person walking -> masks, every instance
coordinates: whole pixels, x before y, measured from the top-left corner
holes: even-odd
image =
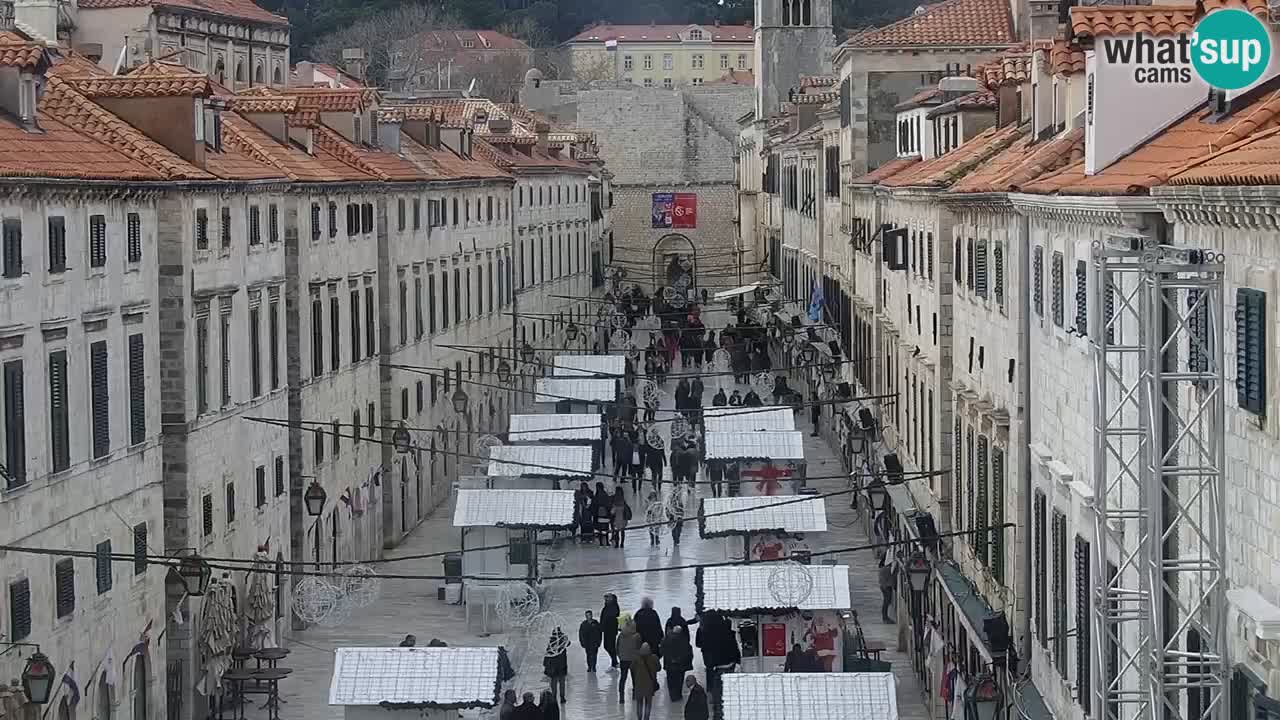
[[[620,609],[616,595],[607,592],[604,596],[604,604],[600,616],[600,622],[603,646],[610,659],[611,669],[618,668],[618,661],[617,642],[618,638]]]
[[[667,517],[671,530],[672,541],[674,546],[679,546],[684,523],[684,515],[685,511],[683,489],[678,485],[673,488],[670,502],[667,512]]]
[[[710,330],[707,334],[703,347],[706,364],[710,366],[713,362],[714,352],[718,347],[716,335],[714,330]]]
[[[542,720],[560,720],[560,712],[554,694],[551,690],[544,690],[541,695],[539,706]]]
[[[810,419],[812,426],[812,430],[811,437],[819,437],[819,422],[821,414],[821,407],[819,394],[816,389],[811,392]]]
[[[650,546],[660,546],[661,525],[651,521],[646,523],[650,541]],[[647,507],[651,508],[660,502],[659,496],[657,491],[650,491],[646,501]],[[647,511],[647,516],[652,517],[652,511]]]
[[[706,689],[698,681],[695,675],[690,674],[685,681],[685,685],[687,696],[683,711],[683,720],[709,720],[710,716],[709,704]]]
[[[632,510],[625,500],[623,489],[620,485],[613,495],[611,508],[612,542],[614,548],[625,548],[625,537],[627,525],[632,516]]]
[[[892,558],[887,555],[881,557],[878,573],[878,582],[882,595],[882,620],[886,623],[891,624],[895,622],[888,613],[893,604],[896,584],[896,572]]]
[[[515,690],[511,689],[506,689],[503,695],[503,700],[499,710],[499,720],[515,720],[517,697]]]
[[[514,715],[515,720],[541,720],[541,710],[536,703],[532,692],[525,692],[522,696],[522,701],[520,705],[515,708]]]
[[[548,677],[553,695],[558,690],[561,703],[566,700],[566,685],[568,670],[567,648],[570,642],[558,626],[552,633],[550,637],[547,651],[543,656],[544,674]],[[554,655],[550,653],[559,650]]]
[[[663,639],[661,646],[661,654],[666,673],[666,678],[669,696],[672,701],[677,701],[681,699],[685,674],[693,669],[693,652],[688,635],[682,626],[677,624],[669,627]]]
[[[597,482],[592,504],[592,513],[594,517],[594,527],[600,546],[608,546],[612,519],[612,498],[605,489],[602,482]]]
[[[722,461],[718,460],[709,460],[706,465],[707,469],[707,475],[710,482],[713,497],[721,497],[723,490],[722,484],[724,477],[724,465]]]
[[[662,622],[655,609],[652,598],[646,597],[642,599],[641,608],[635,612],[634,621],[643,642],[648,643],[650,647],[656,654],[661,655],[660,644],[664,635]]]
[[[660,490],[663,479],[664,472],[667,462],[666,455],[661,448],[651,446],[647,444],[645,446],[646,450],[645,459],[650,472],[650,478],[653,483],[655,488]]]
[[[626,477],[629,472],[634,448],[632,443],[630,434],[625,430],[620,430],[612,443],[614,452],[613,458],[614,464],[612,474],[616,483]]]
[[[598,653],[603,637],[601,623],[594,619],[592,611],[586,610],[584,619],[579,628],[579,641],[586,657],[587,669],[590,673],[596,672],[596,664]]]
[[[640,648],[643,642],[633,619],[625,623],[618,637],[617,648],[620,670],[618,689],[618,698],[619,704],[623,703],[626,683],[631,669],[639,653]]]
[[[643,643],[640,648],[632,667],[633,691],[636,701],[637,720],[650,720],[653,702],[653,698],[659,688],[658,675],[660,667],[660,662],[648,643]]]
[[[690,636],[689,626],[700,623],[696,617],[691,620],[687,619],[682,616],[682,609],[679,607],[673,607],[670,615],[665,624],[665,629],[669,630],[673,627],[681,627],[687,636]]]

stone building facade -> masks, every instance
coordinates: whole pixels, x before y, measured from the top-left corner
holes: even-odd
[[[564,43],[574,75],[580,82],[605,81],[669,90],[712,83],[732,71],[749,71],[755,67],[752,49],[754,32],[752,27],[744,25],[618,25],[604,24],[590,26]]]

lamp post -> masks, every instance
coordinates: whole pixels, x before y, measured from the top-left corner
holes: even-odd
[[[1003,705],[1003,691],[992,675],[988,673],[981,676],[976,683],[967,689],[965,695],[965,702],[972,712],[970,716],[980,720],[995,720],[999,715]]]
[[[56,672],[48,657],[41,652],[37,646],[34,653],[28,658],[21,676],[21,684],[24,692],[31,703],[41,705],[48,703],[53,689]]]
[[[466,415],[469,405],[469,395],[460,387],[455,391],[451,398],[452,407],[457,415]]]
[[[917,672],[922,672],[923,668],[923,599],[928,583],[931,572],[931,565],[927,556],[923,551],[918,550],[912,554],[907,563],[906,571],[911,591],[911,610],[914,645],[913,663]]]
[[[868,483],[867,488],[867,493],[870,504],[874,514],[878,514],[886,510],[889,498],[888,493],[883,480],[879,478],[875,478]]]
[[[572,321],[565,327],[565,339],[571,344],[575,343],[579,336],[579,327]]]
[[[201,597],[206,593],[211,581],[212,571],[210,565],[194,550],[195,549],[185,551],[177,566],[172,567],[171,571],[182,586],[186,594],[193,597]]]
[[[327,493],[315,477],[311,477],[311,482],[304,494],[304,504],[308,515],[316,519],[312,529],[314,537],[314,558],[317,571],[320,571],[320,547],[319,524],[327,498]]]

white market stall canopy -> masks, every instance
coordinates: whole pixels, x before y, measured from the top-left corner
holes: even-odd
[[[795,431],[794,411],[790,408],[773,406],[747,408],[740,407],[713,407],[704,410],[705,427],[707,432]]]
[[[536,442],[549,440],[566,441],[595,441],[601,439],[600,414],[517,414],[510,416],[510,426],[509,435],[511,443]]]
[[[709,432],[705,434],[706,450],[705,457],[709,460],[727,460],[754,459],[787,462],[804,460],[803,435],[800,431],[734,432]]]
[[[799,501],[795,496],[740,496],[733,497],[707,498],[703,500],[703,518],[701,532],[702,537],[712,537],[753,532],[770,532],[803,533],[828,531],[824,499],[820,498],[809,498]]]
[[[568,490],[516,489],[458,489],[453,521],[454,527],[505,527],[546,529],[571,527],[575,524],[574,511],[574,492]]]
[[[722,676],[723,720],[877,720],[898,720],[895,679],[892,673],[859,672],[855,673],[729,673]]]
[[[405,648],[355,647],[336,649],[329,699],[329,705],[365,706],[383,703],[421,704],[441,709],[492,708],[497,704],[499,653],[497,647],[439,647]]]
[[[848,567],[843,565],[805,565],[812,579],[812,589],[804,600],[792,607],[780,607],[779,601],[770,590],[770,576],[781,567],[776,563],[761,563],[748,565],[702,567],[697,574],[698,612],[713,610],[731,613],[785,609],[812,610],[846,610],[851,608]]]
[[[757,281],[752,283],[728,290],[718,292],[713,295],[713,300],[724,300],[729,298],[736,297],[749,293],[762,286],[761,282]]]
[[[625,358],[621,355],[556,355],[553,361],[553,375],[560,377],[621,378],[625,376]]]
[[[506,445],[491,448],[487,475],[491,477],[580,477],[587,478],[592,475],[592,448],[584,445],[566,446],[538,445]]]
[[[613,378],[590,378],[586,377],[572,378],[552,378],[537,379],[535,386],[535,403],[555,403],[567,400],[588,403],[615,401],[617,393],[617,380]]]

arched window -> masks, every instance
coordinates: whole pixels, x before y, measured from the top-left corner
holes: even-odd
[[[243,60],[237,60],[235,68],[235,83],[244,83],[246,80],[246,72],[245,65]]]
[[[807,26],[811,25],[811,0],[799,0],[801,7],[802,14],[800,24],[804,26]]]
[[[113,716],[113,709],[112,686],[103,681],[96,682],[97,709],[95,716],[95,720],[112,720]]]
[[[148,673],[145,655],[139,655],[134,662],[132,683],[133,693],[133,720],[148,720]]]
[[[265,83],[265,69],[263,63],[260,61],[256,63],[254,70],[254,83],[259,85]]]
[[[283,83],[281,66],[278,63],[274,68],[272,72],[272,85],[282,85]]]
[[[792,0],[782,0],[782,25],[786,26],[790,25]]]
[[[225,65],[223,60],[220,56],[216,62],[213,74],[217,82],[225,85],[226,79]]]
[[[792,19],[790,25],[797,26],[801,25],[801,2],[804,0],[793,0],[792,5]]]

